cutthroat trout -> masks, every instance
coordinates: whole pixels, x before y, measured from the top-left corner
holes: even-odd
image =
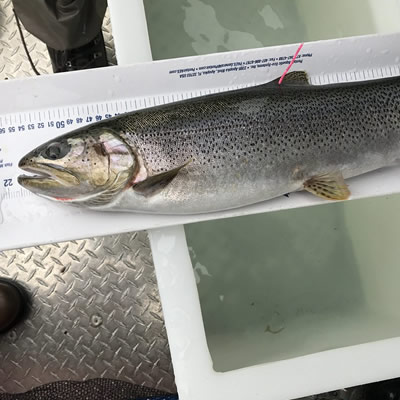
[[[254,87],[210,95],[124,114],[74,131],[43,144],[25,156],[19,163],[20,168],[35,175],[21,175],[18,180],[23,187],[46,198],[98,210],[112,210],[170,214],[185,214],[209,212],[234,208],[262,201],[303,189],[325,199],[344,200],[351,195],[344,179],[398,163],[400,158],[400,77],[353,83],[313,86],[308,83],[306,72],[292,72],[287,75],[281,86],[275,81]]]

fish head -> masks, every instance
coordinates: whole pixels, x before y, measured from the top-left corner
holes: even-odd
[[[38,147],[23,157],[18,164],[21,169],[34,175],[19,175],[18,180],[20,185],[38,195],[55,200],[73,203],[89,201],[99,204],[121,192],[134,177],[137,166],[137,160],[132,150],[116,131],[105,127],[98,127],[95,126],[65,134]]]

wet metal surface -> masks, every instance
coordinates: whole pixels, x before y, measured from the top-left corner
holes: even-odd
[[[119,379],[170,392],[175,390],[174,380],[167,339],[147,234],[139,232],[0,252],[0,276],[14,279],[27,289],[31,297],[32,308],[28,319],[6,335],[0,336],[0,392],[21,392],[42,384],[59,380],[82,380],[101,377]]]

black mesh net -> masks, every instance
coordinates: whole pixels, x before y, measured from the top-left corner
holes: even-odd
[[[161,400],[178,400],[177,395],[167,393],[157,390],[123,381],[107,379],[95,379],[82,382],[68,381],[60,381],[43,385],[33,389],[25,393],[13,394],[0,394],[0,400],[140,400],[144,399]]]

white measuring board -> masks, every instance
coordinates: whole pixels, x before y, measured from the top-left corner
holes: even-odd
[[[210,214],[180,216],[127,213],[111,213],[88,211],[40,198],[20,187],[16,178],[22,172],[18,168],[18,162],[21,157],[36,146],[63,133],[121,113],[214,92],[262,83],[280,77],[298,46],[298,44],[168,60],[122,67],[113,67],[36,77],[28,79],[0,82],[0,250],[80,238],[187,223],[206,220],[320,204],[324,201],[305,193],[292,194],[289,198],[284,197],[238,209]],[[291,70],[307,70],[314,85],[379,78],[400,75],[400,34],[391,34],[306,43]],[[400,192],[400,169],[392,168],[378,171],[350,180],[352,199],[389,194]]]

